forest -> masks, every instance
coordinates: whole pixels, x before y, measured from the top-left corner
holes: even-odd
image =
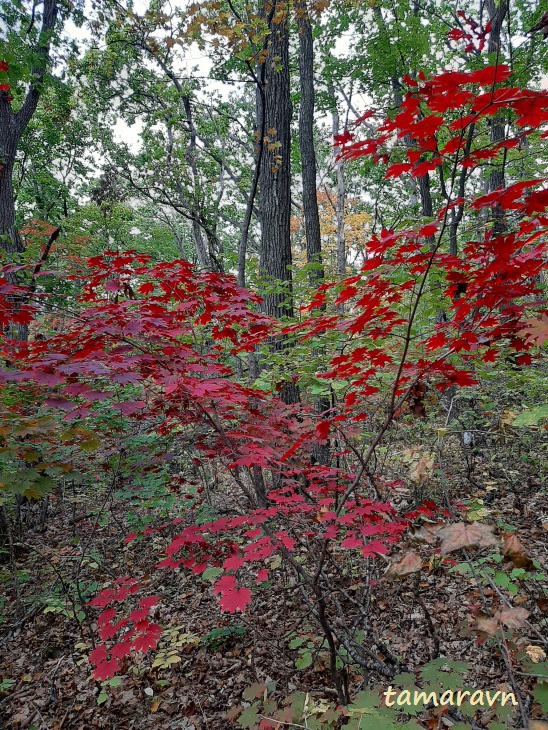
[[[288,727],[315,730],[548,730],[548,1],[544,0],[0,0],[0,730],[281,730]]]

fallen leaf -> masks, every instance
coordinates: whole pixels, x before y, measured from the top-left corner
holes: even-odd
[[[135,703],[136,699],[132,689],[123,691],[120,695],[119,700],[121,704]]]
[[[497,540],[493,534],[491,528],[485,524],[479,523],[468,524],[464,523],[455,523],[447,526],[439,530],[438,534],[442,541],[441,548],[441,554],[446,554],[463,548],[476,547],[485,547],[497,545]]]
[[[546,654],[542,648],[538,646],[532,645],[528,645],[525,650],[527,654],[534,663],[537,663],[546,660]]]
[[[511,533],[504,533],[503,538],[504,545],[503,552],[504,556],[517,568],[523,568],[530,571],[534,566],[531,558],[515,534]]]
[[[476,619],[476,626],[478,630],[483,631],[491,636],[495,636],[497,632],[499,626],[498,621],[494,618],[485,616],[481,616]]]
[[[507,628],[516,629],[523,627],[530,613],[525,608],[509,608],[498,612],[497,617]]]
[[[399,561],[391,564],[384,576],[389,579],[401,578],[413,573],[420,571],[422,566],[422,560],[420,555],[416,551],[411,551],[403,556]]]

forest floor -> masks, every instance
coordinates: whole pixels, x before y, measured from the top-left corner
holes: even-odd
[[[210,584],[189,574],[150,570],[162,555],[167,539],[156,535],[146,542],[135,541],[120,549],[125,534],[127,509],[123,503],[112,503],[107,519],[95,522],[93,517],[75,521],[74,501],[60,496],[50,498],[50,511],[45,532],[27,530],[18,543],[15,561],[3,567],[3,623],[0,641],[0,728],[35,728],[39,730],[136,729],[222,730],[233,726],[226,718],[227,711],[246,702],[242,695],[252,683],[275,683],[279,699],[299,689],[336,704],[336,695],[319,644],[315,644],[314,659],[308,668],[297,670],[295,662],[300,653],[288,645],[295,634],[316,641],[317,629],[305,622],[299,594],[283,577],[259,595],[245,614],[224,615],[219,612]],[[379,580],[371,610],[372,627],[412,671],[437,655],[471,663],[470,684],[511,689],[508,671],[491,642],[465,630],[480,593],[472,578],[431,565],[424,566],[418,583],[412,576],[400,581]],[[92,668],[86,658],[91,649],[90,634],[97,611],[82,611],[72,578],[76,569],[100,585],[123,574],[139,577],[149,593],[163,597],[152,618],[167,631],[160,646],[179,657],[163,667],[150,667],[159,651],[151,651],[132,667],[125,663],[118,686],[102,686],[91,677]],[[477,457],[472,477],[450,481],[451,496],[472,500],[483,499],[490,512],[485,521],[497,525],[512,525],[527,551],[544,566],[548,563],[548,498],[541,479],[523,460],[510,464],[493,457],[497,450],[496,444]],[[529,621],[546,636],[548,604],[541,583],[522,581],[513,602],[530,612]],[[531,716],[541,718],[539,706],[532,703],[530,679],[514,675]],[[399,488],[390,497],[402,513],[416,500],[411,489]],[[454,448],[445,467],[448,474],[462,472],[462,451]],[[452,722],[424,713],[417,718],[424,728],[451,726]],[[79,515],[95,511],[97,496],[89,493],[78,500]],[[521,650],[538,645],[538,636],[523,629],[517,642]],[[427,498],[441,498],[435,482],[420,488]],[[482,591],[494,608],[501,596],[488,585]],[[348,678],[353,692],[365,686],[359,673]],[[396,456],[384,468],[395,473],[403,466]],[[82,546],[88,546],[88,558],[82,563]],[[541,437],[530,448],[542,450]],[[429,629],[425,608],[435,629]],[[71,605],[78,617],[70,618]],[[376,676],[376,683],[390,682]],[[424,606],[417,601],[418,589]]]

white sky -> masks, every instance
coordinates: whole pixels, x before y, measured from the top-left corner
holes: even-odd
[[[212,66],[212,61],[196,44],[192,44],[185,48],[184,58],[179,57],[179,66],[177,70],[183,75],[191,76],[193,69],[197,68],[197,75],[204,77],[208,76]],[[139,145],[139,135],[142,130],[142,124],[138,121],[130,127],[123,119],[119,118],[116,122],[113,130],[115,139],[126,142],[135,150]],[[341,57],[348,56],[351,40],[353,36],[352,29],[341,35],[336,44],[334,51],[335,55]],[[234,85],[211,80],[207,80],[206,92],[218,92],[221,96],[226,98],[232,89]],[[70,37],[83,41],[89,40],[89,32],[84,28],[77,28],[70,20],[66,26],[66,31]],[[359,96],[353,99],[354,105],[360,113],[368,107],[368,100]],[[134,0],[134,12],[139,13],[144,13],[148,5],[148,0]],[[541,88],[548,89],[548,75],[544,75],[541,82]],[[529,41],[524,37],[513,39],[516,45]],[[323,121],[327,122],[327,118]]]

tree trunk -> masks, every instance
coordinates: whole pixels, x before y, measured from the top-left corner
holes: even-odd
[[[306,242],[307,263],[312,265],[309,275],[311,285],[317,287],[324,281],[324,270],[322,258],[320,222],[317,198],[317,167],[313,133],[315,105],[314,90],[314,54],[312,28],[305,0],[295,0],[295,12],[299,36],[299,74],[301,97],[299,119],[299,138],[301,155],[302,175],[303,208]],[[329,446],[316,444],[314,450],[315,459],[319,464],[329,464]],[[330,406],[329,398],[315,398],[314,407],[318,414],[324,413]]]
[[[259,212],[261,224],[261,247],[259,267],[267,288],[263,305],[265,313],[278,319],[293,316],[290,223],[291,197],[290,184],[290,130],[292,111],[290,96],[289,53],[289,20],[285,4],[277,2],[271,14],[270,36],[264,71],[264,86],[257,90],[258,129],[266,129],[259,179]],[[298,387],[290,381],[284,387],[281,397],[288,403],[299,402]],[[282,350],[287,346],[287,342],[277,338],[274,348]],[[266,20],[267,12],[263,5],[262,13]]]
[[[0,247],[9,254],[18,254],[24,251],[15,223],[15,201],[13,191],[13,172],[18,144],[27,126],[36,110],[40,94],[40,89],[49,60],[50,38],[56,24],[58,11],[58,0],[44,0],[41,29],[38,43],[33,50],[35,63],[29,88],[19,112],[14,113],[9,99],[10,91],[0,91]]]
[[[307,263],[314,265],[310,272],[310,281],[312,285],[318,285],[323,281],[324,275],[322,259],[320,222],[317,198],[317,168],[313,134],[315,105],[314,92],[314,56],[312,28],[305,0],[296,0],[295,5],[296,20],[299,32],[299,70],[301,95],[299,121],[299,135],[302,169],[303,208],[306,240]]]
[[[277,318],[293,316],[292,292],[290,224],[291,195],[290,188],[290,127],[292,111],[290,96],[290,88],[288,42],[288,18],[285,6],[278,2],[273,19],[279,21],[270,23],[271,35],[265,65],[264,104],[258,103],[258,114],[264,114],[264,125],[266,132],[264,153],[262,157],[259,184],[260,195],[259,208],[261,227],[260,269],[269,286],[272,282],[280,282],[286,285],[283,292],[267,293],[264,299],[264,309],[267,314]],[[262,118],[257,127],[262,128]]]
[[[345,184],[344,165],[342,160],[335,159],[335,164],[337,184],[336,189],[335,216],[336,220],[337,241],[336,260],[337,273],[342,279],[346,274],[346,252],[345,229]],[[340,122],[337,102],[333,85],[330,80],[328,83],[328,91],[332,108],[332,135],[334,137],[340,133]],[[335,146],[335,158],[339,153],[339,148]],[[340,306],[344,309],[344,304]]]
[[[486,7],[489,14],[489,19],[492,25],[489,37],[487,52],[490,54],[496,53],[499,60],[502,48],[501,43],[501,33],[504,20],[508,11],[508,0],[502,0],[498,1],[494,0],[486,0]],[[490,174],[488,188],[489,192],[505,187],[505,180],[504,161],[501,165],[494,164]],[[505,137],[505,125],[503,117],[497,114],[491,121],[490,140],[492,144],[502,141]],[[501,219],[500,211],[494,211],[495,219]],[[500,227],[501,221],[497,221],[495,228]]]
[[[199,175],[196,160],[196,141],[197,135],[192,116],[190,97],[185,94],[182,98],[189,134],[189,141],[186,152],[186,158],[191,171],[193,187],[193,195],[191,201],[192,229],[198,261],[201,267],[207,271],[222,272],[223,268],[223,263],[220,256],[221,248],[216,235],[210,224],[205,222],[200,210],[199,191],[200,186]],[[205,232],[205,240],[201,230]]]
[[[12,179],[17,141],[16,135],[6,135],[2,134],[0,153],[4,162],[0,170],[0,247],[9,254],[18,254],[24,251],[15,222],[15,204]],[[8,104],[0,99],[0,110],[4,111]],[[0,114],[0,129],[5,130],[1,112]]]

